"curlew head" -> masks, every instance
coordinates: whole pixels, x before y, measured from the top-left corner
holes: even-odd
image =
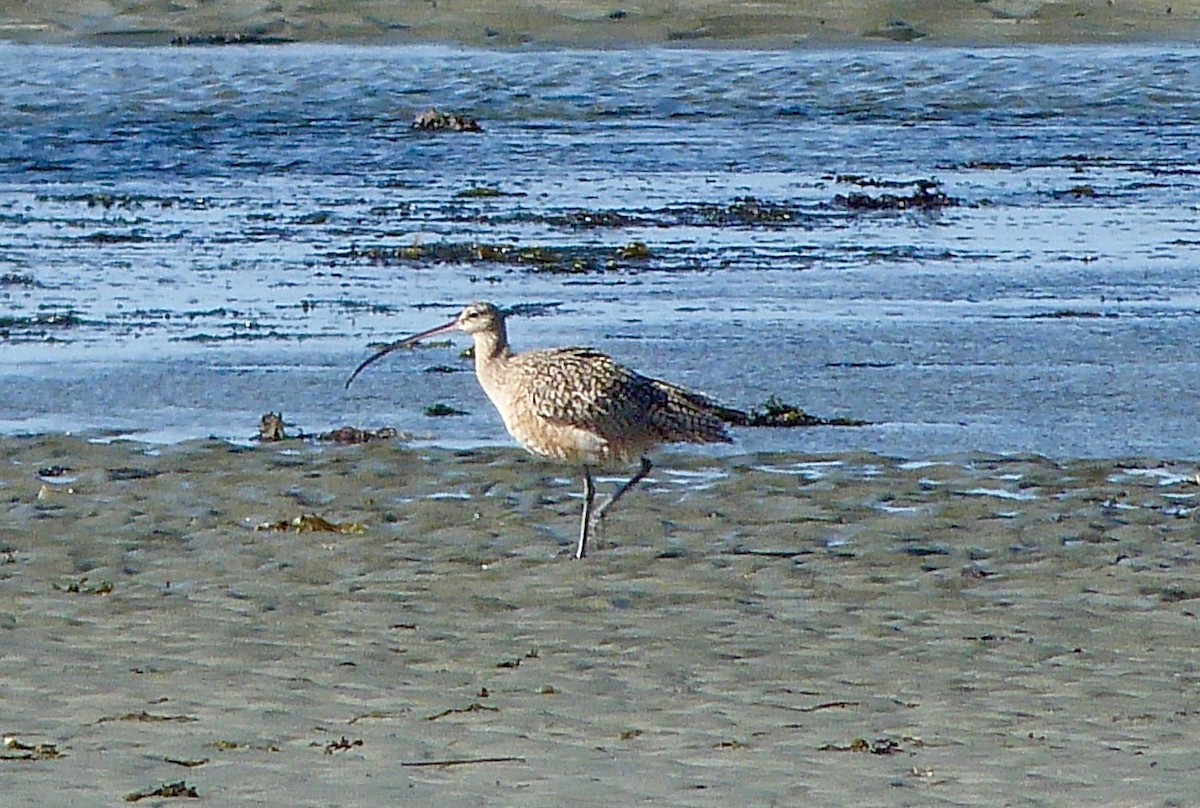
[[[487,331],[498,331],[503,327],[504,319],[504,313],[491,303],[485,302],[475,302],[468,305],[459,315],[454,322],[453,327],[471,335]]]
[[[368,366],[394,350],[412,346],[426,339],[456,330],[472,335],[485,332],[491,332],[499,335],[503,333],[504,325],[504,313],[490,302],[475,302],[470,304],[452,321],[420,333],[386,345],[360,364],[353,372],[344,384],[347,389],[358,374]]]

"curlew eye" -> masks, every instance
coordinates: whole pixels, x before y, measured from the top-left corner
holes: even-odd
[[[465,309],[460,317],[463,322],[470,321],[479,320],[487,317],[490,313],[489,307],[479,304],[473,304]]]

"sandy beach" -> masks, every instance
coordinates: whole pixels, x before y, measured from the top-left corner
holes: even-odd
[[[1185,805],[1200,785],[1197,691],[1196,466],[1144,460],[1059,462],[979,456],[903,462],[876,456],[664,455],[650,482],[615,510],[591,559],[569,558],[579,500],[571,472],[508,449],[456,452],[410,448],[393,440],[348,447],[289,442],[246,448],[213,441],[162,446],[56,436],[0,441],[0,634],[5,650],[0,681],[0,724],[7,739],[0,774],[11,804],[109,805],[148,794],[192,790],[209,805],[799,805]],[[301,532],[287,523],[314,514],[346,532]]]
[[[551,46],[576,47],[613,47],[659,45],[694,47],[788,47],[919,42],[932,45],[993,45],[1019,43],[1195,42],[1200,36],[1200,4],[1186,0],[869,0],[860,3],[843,0],[772,0],[751,3],[722,0],[639,0],[630,4],[616,0],[508,0],[500,4],[466,0],[408,3],[380,0],[330,2],[245,0],[217,3],[194,0],[143,2],[128,0],[6,0],[0,3],[0,38],[22,42],[148,45],[184,41],[308,41],[375,43],[451,42],[488,47]]]

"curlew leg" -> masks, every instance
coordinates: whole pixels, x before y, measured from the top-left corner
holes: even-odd
[[[598,510],[595,518],[597,522],[601,521],[609,509],[629,491],[648,475],[652,468],[652,464],[648,457],[641,457],[641,466],[638,472],[628,481],[619,488],[612,497],[605,502]]]
[[[592,513],[595,495],[595,486],[589,466],[584,466],[584,504],[581,523],[579,543],[577,548],[576,557],[581,559],[586,555],[587,543],[589,536],[592,518]]]

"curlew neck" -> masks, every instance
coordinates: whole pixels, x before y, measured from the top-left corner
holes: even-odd
[[[498,321],[492,327],[473,333],[475,360],[477,373],[485,373],[484,368],[493,365],[501,365],[513,354],[507,340],[506,328],[504,321]]]
[[[472,335],[474,339],[476,357],[490,359],[511,356],[511,350],[508,343],[505,322],[499,321],[489,328],[476,332]]]
[[[487,395],[499,409],[503,418],[506,409],[506,377],[505,370],[512,353],[507,341],[505,324],[501,321],[488,328],[473,333],[476,376]]]

